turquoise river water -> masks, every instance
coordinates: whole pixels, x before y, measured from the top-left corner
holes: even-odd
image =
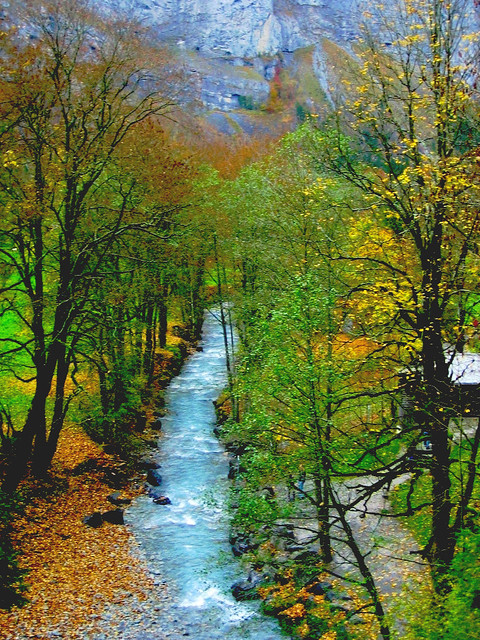
[[[212,313],[207,312],[200,346],[204,349],[193,354],[186,362],[180,374],[170,384],[166,392],[166,416],[162,418],[163,434],[157,456],[162,477],[162,493],[170,498],[172,505],[156,506],[148,496],[141,496],[128,511],[129,523],[153,573],[161,576],[168,585],[170,596],[160,624],[164,637],[174,640],[188,635],[196,640],[281,640],[282,636],[276,621],[259,614],[257,603],[240,603],[235,601],[230,592],[231,583],[242,577],[238,561],[233,558],[228,540],[228,522],[226,504],[228,488],[228,456],[214,434],[215,416],[213,402],[226,384],[225,353],[221,325]]]

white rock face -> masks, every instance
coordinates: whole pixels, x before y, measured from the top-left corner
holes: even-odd
[[[356,39],[359,31],[359,19],[362,9],[368,8],[372,16],[372,24],[378,35],[382,33],[381,21],[375,18],[380,4],[374,0],[101,0],[102,4],[114,10],[121,9],[134,14],[150,26],[159,40],[175,46],[179,51],[196,52],[197,56],[188,57],[188,64],[196,82],[195,99],[203,104],[205,108],[221,111],[232,111],[247,104],[260,105],[266,103],[278,60],[286,67],[293,61],[293,52],[313,46],[312,68],[328,102],[329,99],[329,65],[333,64],[325,55],[322,42],[325,38],[345,49],[350,49],[350,43]],[[469,0],[470,7],[465,17],[467,30],[475,31],[479,28],[474,7],[478,0]],[[391,0],[382,11],[396,12],[395,0]],[[385,44],[391,38],[385,32]]]
[[[184,42],[187,49],[196,50],[211,56],[229,56],[243,58],[251,58],[261,55],[273,55],[281,51],[290,51],[313,44],[323,35],[338,41],[350,40],[355,32],[355,21],[351,19],[353,14],[354,0],[142,0],[133,3],[137,12],[151,23],[162,37]],[[111,6],[125,7],[125,0],[107,0]]]

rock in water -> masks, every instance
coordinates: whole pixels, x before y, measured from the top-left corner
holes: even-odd
[[[123,525],[124,523],[124,513],[122,509],[118,509],[114,510],[108,511],[102,514],[102,518],[103,520],[112,524]]]
[[[159,498],[163,496],[162,490],[158,487],[148,486],[147,485],[146,490],[147,495],[153,499],[155,499]]]
[[[149,469],[147,473],[147,483],[148,483],[153,486],[158,486],[160,485],[162,481],[162,477],[158,470],[154,469]]]

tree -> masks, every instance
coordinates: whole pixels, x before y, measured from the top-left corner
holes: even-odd
[[[361,433],[372,426],[362,414],[364,408],[369,414],[375,397],[381,395],[374,356],[364,358],[376,348],[375,342],[357,339],[348,328],[352,298],[359,285],[356,267],[343,258],[357,247],[361,236],[345,233],[352,214],[342,201],[348,191],[360,207],[363,202],[347,184],[338,184],[313,167],[308,156],[309,127],[305,127],[283,139],[274,155],[261,165],[250,167],[242,173],[228,192],[227,203],[248,215],[230,217],[238,220],[233,236],[241,286],[236,298],[234,309],[242,340],[237,393],[239,397],[241,421],[230,426],[228,432],[242,452],[243,481],[247,483],[240,493],[240,507],[234,522],[247,518],[250,527],[257,517],[257,528],[276,517],[296,522],[295,503],[285,503],[280,488],[276,513],[252,505],[252,493],[257,493],[266,485],[289,487],[288,495],[297,492],[313,507],[319,525],[310,532],[319,543],[320,555],[327,567],[332,558],[332,547],[341,542],[348,545],[354,553],[354,563],[360,572],[360,582],[368,591],[385,637],[390,633],[374,578],[349,524],[349,512],[358,510],[358,503],[339,499],[338,488],[344,479],[366,473],[364,460],[368,447],[375,447],[376,434]],[[298,483],[299,471],[304,468],[308,481],[306,489]],[[256,248],[263,243],[266,248],[261,252]]]
[[[6,491],[15,489],[33,451],[33,465],[37,473],[42,473],[51,461],[70,401],[65,392],[65,385],[74,356],[90,295],[111,251],[125,232],[147,230],[162,235],[163,207],[152,210],[144,208],[135,178],[126,174],[117,159],[140,123],[167,112],[171,105],[159,92],[160,80],[154,71],[165,67],[160,52],[144,51],[140,45],[140,31],[134,32],[123,19],[114,20],[96,15],[87,1],[33,5],[21,15],[24,32],[12,27],[5,37],[9,45],[2,61],[9,71],[2,80],[3,164],[3,217],[0,231],[2,272],[7,275],[3,292],[3,314],[14,314],[21,328],[18,336],[3,337],[4,356],[20,351],[32,359],[26,368],[35,387],[23,428],[16,439],[4,485]],[[48,428],[48,398],[53,385],[55,392]],[[25,31],[32,34],[32,39],[25,45],[22,35]]]
[[[454,387],[451,365],[455,356],[463,351],[476,306],[478,257],[477,246],[479,230],[477,169],[474,160],[477,154],[477,106],[474,100],[473,58],[476,54],[476,37],[470,29],[473,7],[468,1],[404,0],[375,17],[387,46],[366,30],[361,53],[360,82],[348,86],[349,95],[339,113],[340,129],[335,136],[323,136],[322,160],[335,174],[353,185],[371,201],[364,214],[383,219],[383,226],[393,232],[399,246],[407,245],[413,260],[390,263],[381,256],[365,255],[362,261],[365,269],[377,269],[377,282],[385,278],[390,284],[383,290],[392,301],[389,325],[383,324],[385,344],[402,343],[409,348],[397,350],[398,362],[411,375],[407,391],[411,395],[415,411],[413,424],[419,434],[427,434],[433,446],[430,465],[432,520],[429,540],[422,553],[430,561],[436,591],[441,595],[449,590],[447,575],[455,553],[456,538],[471,500],[476,473],[472,466],[466,470],[469,480],[459,490],[449,428],[450,420],[459,412],[453,401]]]

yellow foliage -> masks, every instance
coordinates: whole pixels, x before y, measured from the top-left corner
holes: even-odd
[[[337,635],[336,631],[332,630],[329,630],[322,635],[319,640],[335,640],[337,639]]]
[[[296,631],[299,636],[303,638],[307,636],[310,632],[310,628],[307,622],[303,622],[300,626],[297,627]]]
[[[10,168],[17,167],[18,165],[18,161],[13,150],[7,150],[4,155],[3,162],[3,166],[6,168]]]
[[[297,603],[285,610],[281,611],[279,615],[282,615],[292,619],[301,619],[306,615],[306,611],[305,606],[301,603]]]

